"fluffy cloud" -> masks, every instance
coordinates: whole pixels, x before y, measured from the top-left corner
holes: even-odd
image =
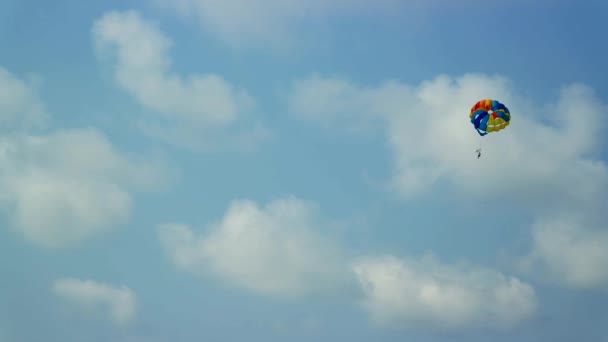
[[[337,248],[319,234],[318,229],[324,225],[317,217],[315,207],[308,203],[292,197],[274,201],[261,208],[253,202],[247,200],[235,201],[228,209],[221,221],[210,226],[208,231],[199,237],[187,226],[179,224],[164,224],[159,227],[160,240],[167,254],[180,269],[194,273],[209,273],[217,275],[237,285],[259,293],[284,296],[297,296],[319,291],[337,289],[347,277],[347,269]]]
[[[22,233],[25,238],[38,245],[46,247],[61,247],[71,245],[111,229],[117,224],[125,222],[128,218],[132,207],[131,191],[153,189],[166,183],[169,175],[168,170],[161,161],[154,158],[135,158],[119,153],[103,135],[92,129],[61,130],[47,135],[36,136],[28,135],[7,135],[0,138],[0,209],[5,209],[14,228]]]
[[[384,125],[394,158],[394,173],[393,186],[403,195],[409,197],[427,190],[443,179],[458,187],[467,195],[494,196],[510,195],[527,202],[567,195],[575,202],[587,204],[604,195],[608,182],[608,172],[604,163],[588,158],[599,149],[599,124],[607,107],[595,97],[593,91],[584,85],[576,84],[563,88],[556,104],[539,104],[514,93],[512,85],[506,79],[481,75],[466,75],[457,79],[442,76],[415,86],[394,82],[387,82],[376,87],[362,87],[346,80],[327,78],[316,76],[295,83],[290,98],[290,111],[294,116],[336,127],[364,121],[380,122]],[[511,126],[498,133],[479,138],[468,119],[468,110],[477,100],[489,97],[498,99],[509,107],[513,115]],[[484,153],[481,160],[472,159],[473,152],[481,143]],[[585,113],[585,120],[580,120],[580,113]]]
[[[375,87],[365,87],[346,80],[316,75],[294,83],[289,99],[290,111],[295,117],[335,128],[366,126],[371,122],[383,127],[393,156],[393,176],[388,187],[409,200],[430,190],[447,189],[456,191],[443,192],[471,205],[497,205],[496,216],[505,211],[511,216],[544,218],[567,212],[576,218],[585,217],[604,229],[608,199],[608,170],[601,156],[603,143],[601,133],[608,107],[598,99],[592,89],[582,84],[563,86],[555,103],[540,103],[517,92],[512,83],[506,78],[475,74],[468,74],[458,78],[443,76],[413,86],[391,80]],[[540,224],[533,228],[536,260],[556,271],[556,264],[569,265],[558,278],[568,284],[600,285],[605,282],[602,271],[592,276],[578,273],[595,267],[606,258],[597,252],[592,239],[603,238],[603,233],[592,233],[575,219]],[[511,125],[503,131],[479,138],[468,119],[469,108],[477,101],[484,98],[495,98],[506,104],[513,115]],[[481,145],[483,152],[482,158],[477,160],[473,152]]]
[[[381,325],[412,329],[426,328],[434,330],[453,331],[474,328],[508,328],[530,318],[535,314],[537,303],[535,292],[532,287],[516,278],[506,276],[496,271],[479,267],[447,265],[441,263],[431,256],[419,259],[403,259],[388,256],[361,259],[354,264],[353,268],[365,293],[364,306],[369,312],[374,322]]]
[[[532,232],[533,236],[532,250],[530,254],[522,259],[521,268],[527,273],[535,275],[541,274],[558,281],[572,288],[608,288],[608,270],[605,266],[608,262],[608,232],[604,229],[599,229],[576,218],[559,215],[557,217],[541,218],[534,223]]]
[[[35,82],[33,80],[28,82],[17,77],[4,68],[0,67],[0,129],[26,129],[44,127],[50,119],[45,107],[38,95]]]
[[[124,286],[118,287],[89,280],[84,280],[72,278],[63,278],[55,281],[52,289],[53,293],[59,297],[80,308],[90,310],[100,310],[105,314],[107,314],[112,321],[120,325],[124,325],[132,322],[136,315],[136,294],[129,288]]]
[[[155,0],[161,5],[172,9],[183,15],[196,17],[204,29],[216,35],[234,47],[248,47],[259,44],[264,47],[280,48],[289,47],[302,36],[304,24],[308,24],[316,19],[339,13],[351,13],[378,10],[394,7],[399,2],[394,0],[379,0],[372,3],[364,0],[336,0],[332,1],[314,0],[303,1],[293,0],[237,0],[225,1],[203,0]]]
[[[171,60],[168,52],[173,43],[155,24],[142,18],[137,11],[118,12],[114,11],[106,14],[95,22],[92,29],[93,38],[101,60],[111,60],[116,81],[121,88],[133,96],[140,104],[154,112],[156,116],[140,121],[139,125],[147,133],[183,146],[198,147],[195,141],[200,142],[202,137],[207,137],[206,144],[211,140],[208,136],[213,134],[219,128],[225,128],[230,125],[234,126],[255,104],[253,99],[247,92],[232,85],[216,74],[192,75],[184,79],[171,71]],[[259,124],[252,132],[245,133],[245,137],[257,139],[265,138],[267,133]]]

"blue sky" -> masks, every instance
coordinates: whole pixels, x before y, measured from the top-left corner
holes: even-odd
[[[307,1],[249,0],[58,1],[0,0],[0,270],[0,342],[70,341],[129,342],[200,341],[608,341],[608,232],[606,211],[608,180],[604,131],[608,92],[604,69],[608,55],[603,24],[608,8],[604,1],[433,1],[365,0]],[[498,99],[509,108],[514,119],[508,129],[480,138],[468,120],[469,107],[482,98]],[[484,153],[478,161],[474,151],[481,145]]]

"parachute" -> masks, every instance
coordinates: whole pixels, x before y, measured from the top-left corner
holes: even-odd
[[[471,109],[469,116],[471,122],[480,136],[484,136],[489,133],[499,131],[505,128],[510,124],[511,114],[505,105],[495,100],[489,99],[479,100]]]

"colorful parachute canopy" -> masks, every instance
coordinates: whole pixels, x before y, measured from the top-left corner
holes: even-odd
[[[491,132],[495,132],[505,128],[509,125],[512,116],[506,106],[495,100],[489,99],[485,99],[477,102],[471,109],[469,116],[472,123],[479,134],[479,135],[483,136]]]

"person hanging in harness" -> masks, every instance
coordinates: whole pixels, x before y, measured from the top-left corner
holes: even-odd
[[[469,118],[480,137],[483,137],[489,133],[495,134],[495,133],[504,129],[510,124],[511,118],[511,113],[505,105],[496,100],[487,98],[479,101],[472,106],[469,113]],[[474,152],[477,152],[477,159],[481,158],[481,146]]]

